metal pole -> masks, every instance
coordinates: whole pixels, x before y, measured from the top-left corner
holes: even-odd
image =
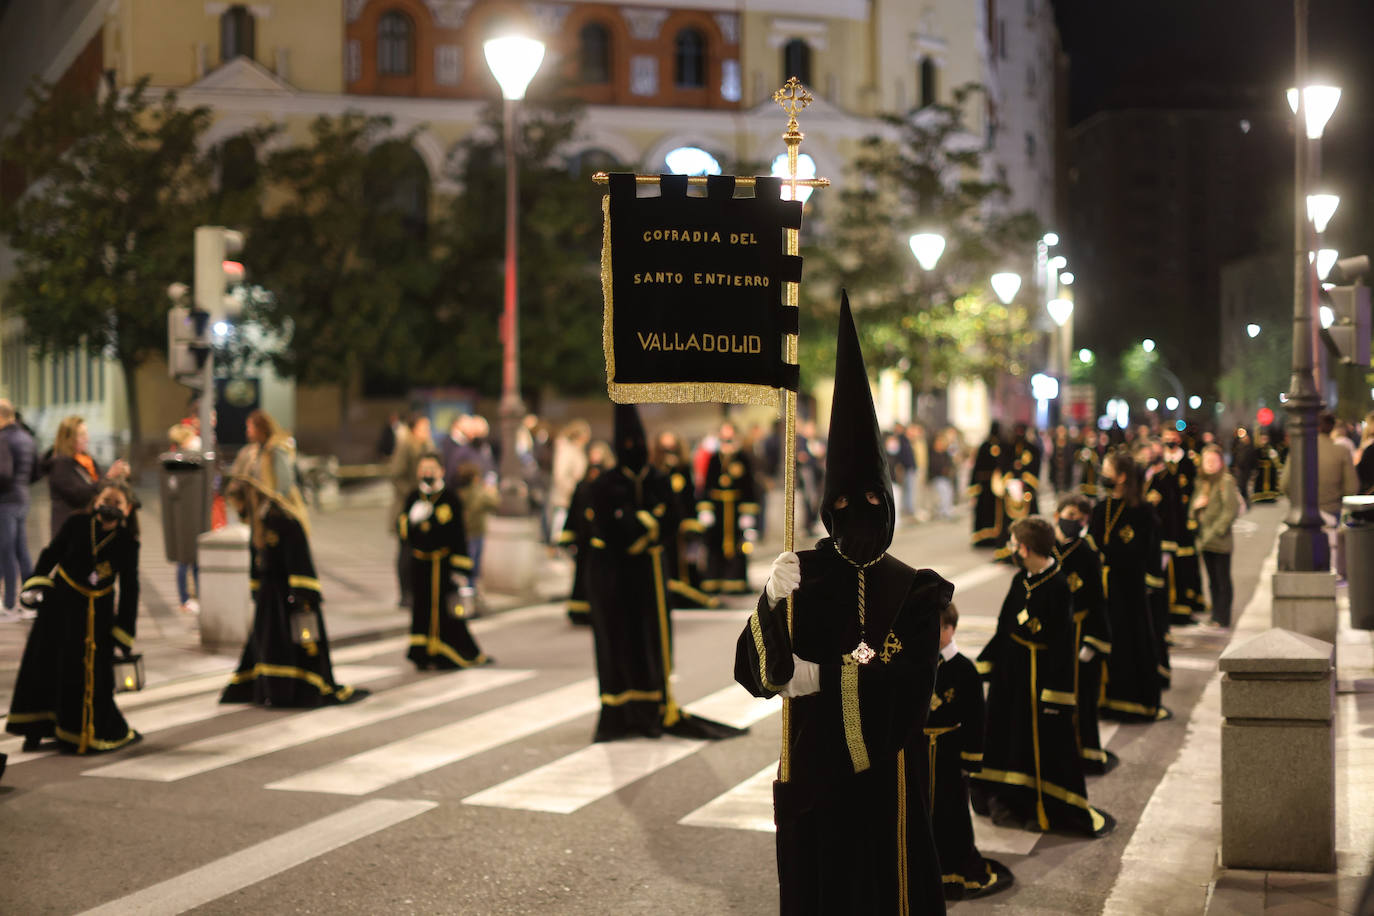
[[[213,461],[217,445],[215,435],[215,402],[216,392],[214,378],[214,360],[213,348],[207,356],[203,369],[202,388],[198,412],[203,456],[207,464]]]
[[[515,151],[515,100],[505,99],[503,107],[506,183],[506,215],[504,305],[502,323],[502,335],[504,347],[502,396],[499,407],[501,450],[499,470],[501,496],[499,514],[503,516],[525,516],[528,512],[527,491],[516,450],[516,433],[525,411],[519,389],[517,280],[517,175]]]
[[[1291,379],[1288,405],[1290,506],[1286,530],[1280,535],[1278,565],[1281,571],[1323,572],[1329,570],[1329,546],[1317,505],[1317,419],[1322,403],[1314,381],[1312,366],[1311,266],[1308,260],[1310,238],[1306,207],[1306,184],[1308,143],[1305,134],[1305,108],[1303,88],[1307,77],[1307,22],[1308,0],[1294,0],[1295,38],[1295,84],[1298,88],[1298,102],[1295,122],[1294,305]]]

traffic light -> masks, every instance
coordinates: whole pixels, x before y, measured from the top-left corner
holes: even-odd
[[[183,383],[195,386],[203,383],[203,370],[211,354],[211,342],[209,338],[210,316],[205,310],[188,306],[186,284],[176,283],[169,286],[168,295],[174,304],[168,313],[168,371],[170,377]]]
[[[1369,256],[1356,256],[1339,260],[1328,274],[1328,279],[1337,285],[1322,289],[1322,338],[1330,353],[1345,363],[1363,366],[1371,365],[1371,308],[1370,289],[1361,282],[1363,276],[1370,270]]]
[[[200,226],[195,231],[195,307],[206,312],[216,321],[237,314],[239,300],[229,295],[232,288],[244,280],[245,271],[243,264],[229,258],[242,250],[244,237],[241,233],[218,226]]]

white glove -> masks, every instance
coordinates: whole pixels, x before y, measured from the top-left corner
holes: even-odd
[[[797,553],[788,551],[780,554],[773,562],[765,589],[765,594],[770,605],[776,603],[792,593],[799,585],[801,580],[800,561]]]
[[[746,514],[740,516],[740,525],[741,529],[752,529],[756,528],[756,520],[755,516]]]
[[[1087,663],[1091,662],[1096,657],[1096,650],[1090,646],[1084,645],[1080,650],[1078,657],[1079,657],[1080,662]]]
[[[698,523],[704,528],[709,528],[714,526],[716,521],[714,514],[710,509],[704,509],[698,512]]]
[[[42,603],[44,595],[42,590],[36,589],[31,589],[22,592],[20,596],[20,603],[26,607],[33,608]]]
[[[409,511],[409,519],[412,524],[418,524],[428,519],[433,513],[433,507],[431,503],[426,500],[421,499],[416,501],[411,507]]]
[[[814,694],[820,692],[820,665],[803,659],[793,654],[794,672],[792,679],[778,692],[784,697],[793,698]]]

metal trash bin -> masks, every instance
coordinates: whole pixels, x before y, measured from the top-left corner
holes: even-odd
[[[1342,513],[1346,555],[1346,568],[1351,624],[1354,629],[1374,630],[1374,496],[1349,496],[1342,499]]]
[[[210,529],[211,492],[210,485],[212,468],[199,452],[178,452],[161,454],[160,488],[165,552],[167,560],[174,563],[195,564],[197,560],[197,537]]]

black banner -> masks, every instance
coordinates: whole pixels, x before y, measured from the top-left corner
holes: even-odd
[[[660,175],[657,196],[640,197],[634,174],[610,174],[609,193],[603,201],[605,216],[602,263],[604,298],[604,340],[609,394],[615,402],[719,402],[775,405],[779,388],[797,390],[797,367],[784,361],[785,334],[797,331],[797,309],[784,306],[785,282],[801,280],[801,258],[785,254],[785,229],[801,227],[802,205],[781,199],[782,181],[776,178],[756,178],[752,197],[737,197],[734,176],[710,176],[704,196],[689,196],[687,176]]]

